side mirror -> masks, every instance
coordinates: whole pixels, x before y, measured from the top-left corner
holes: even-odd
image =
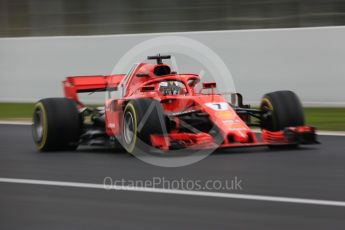
[[[216,88],[216,82],[203,82],[202,84],[202,88],[205,89],[212,89]]]

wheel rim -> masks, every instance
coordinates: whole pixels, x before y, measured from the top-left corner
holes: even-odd
[[[264,98],[261,103],[261,111],[263,112],[262,117],[263,127],[266,129],[270,130],[274,130],[275,128],[275,122],[273,118],[273,107],[271,103],[268,99]]]
[[[44,128],[43,122],[42,111],[39,109],[37,109],[34,114],[34,119],[33,123],[34,129],[34,135],[36,142],[40,142],[42,140],[43,136],[43,126]]]
[[[124,121],[124,127],[123,132],[124,139],[127,145],[131,144],[133,140],[134,136],[134,119],[132,113],[128,112],[125,114]]]

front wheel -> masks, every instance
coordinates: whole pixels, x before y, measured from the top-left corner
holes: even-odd
[[[290,91],[277,91],[268,93],[263,96],[260,107],[262,113],[261,122],[261,129],[263,129],[274,132],[277,131],[281,131],[288,127],[304,126],[305,122],[302,104],[297,96],[294,92]],[[290,148],[294,148],[298,146],[298,144],[294,143],[292,144],[280,145],[269,145],[270,148],[284,148],[288,147]]]
[[[138,99],[129,101],[126,105],[123,114],[123,120],[121,136],[121,141],[123,146],[128,153],[141,152],[146,152],[150,150],[152,146],[150,138],[152,134],[159,134],[163,135],[167,133],[163,109],[159,101],[152,99],[145,98],[143,99]]]
[[[287,127],[298,126],[302,126],[305,124],[304,119],[303,107],[299,99],[295,93],[291,91],[275,91],[264,95],[261,102],[260,108],[262,112],[261,123],[261,128],[270,131],[278,131],[283,130]]]

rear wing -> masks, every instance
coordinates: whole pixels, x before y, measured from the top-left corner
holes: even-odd
[[[68,77],[63,81],[64,95],[67,99],[68,98],[75,100],[78,104],[78,105],[83,106],[83,105],[78,99],[78,93],[98,91],[106,91],[107,89],[116,90],[118,86],[124,78],[125,74],[117,74],[115,75],[105,75],[83,76],[72,76]]]

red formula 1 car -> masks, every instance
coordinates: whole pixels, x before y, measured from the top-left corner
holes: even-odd
[[[226,101],[225,96],[216,92],[216,82],[205,82],[199,85],[200,79],[197,74],[179,74],[172,72],[170,67],[161,61],[171,56],[148,56],[148,59],[153,59],[156,63],[141,63],[134,66],[127,74],[90,76],[81,76],[67,77],[63,82],[65,98],[44,98],[36,104],[33,117],[33,139],[39,151],[72,150],[83,144],[90,145],[103,145],[109,143],[120,143],[127,152],[132,153],[139,149],[147,151],[147,147],[164,150],[186,148],[199,149],[267,145],[268,147],[317,143],[314,128],[305,125],[302,106],[297,96],[292,91],[278,91],[270,93],[264,95],[259,109],[253,109],[248,105],[243,104],[242,96],[237,93],[231,94],[231,102]],[[107,91],[109,95],[115,92],[121,96],[111,96],[105,101],[104,108],[87,108],[78,98],[78,93],[96,91]],[[255,126],[262,128],[260,139],[250,127]]]

